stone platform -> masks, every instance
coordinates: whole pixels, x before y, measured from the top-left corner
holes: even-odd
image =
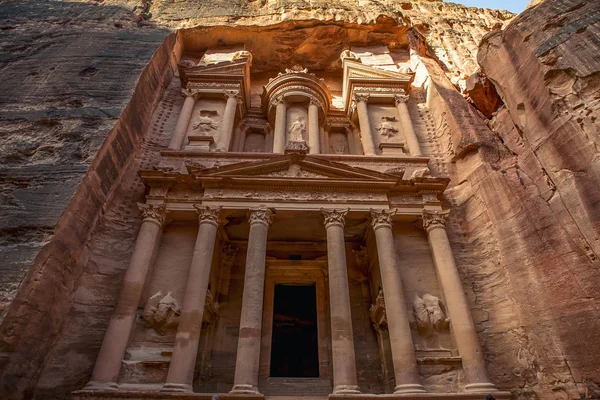
[[[384,400],[395,399],[418,400],[443,400],[447,399],[458,400],[485,400],[487,393],[433,393],[411,394],[364,394],[348,395],[308,396],[267,396],[261,395],[204,393],[166,393],[155,391],[138,391],[134,392],[124,391],[105,392],[83,391],[72,392],[72,400],[102,399],[107,400],[141,399],[164,400],[251,400],[290,400],[294,399],[307,400],[339,400],[343,399],[362,400]],[[496,400],[509,400],[513,397],[510,392],[494,392],[492,394]]]

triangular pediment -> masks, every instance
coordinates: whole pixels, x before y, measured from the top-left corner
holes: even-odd
[[[392,79],[408,83],[412,79],[412,75],[394,71],[387,70],[368,65],[363,64],[359,62],[346,60],[344,63],[344,76],[348,78],[362,78],[371,79],[375,78],[388,79]]]
[[[352,167],[342,163],[334,162],[307,155],[290,154],[276,157],[266,160],[237,163],[215,168],[207,169],[200,171],[195,174],[198,178],[212,179],[219,178],[235,178],[239,181],[244,179],[253,180],[275,181],[280,180],[315,181],[338,181],[355,182],[360,181],[393,183],[399,178],[392,175],[366,169]]]

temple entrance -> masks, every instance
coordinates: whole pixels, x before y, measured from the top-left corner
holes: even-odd
[[[275,286],[274,297],[272,340],[270,372],[270,377],[297,377],[310,378],[319,377],[317,318],[316,285],[301,285],[279,284]]]

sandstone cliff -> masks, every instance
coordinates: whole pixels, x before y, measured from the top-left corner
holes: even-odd
[[[493,381],[524,399],[577,398],[578,393],[592,393],[600,379],[598,321],[599,278],[597,129],[598,97],[598,3],[550,0],[525,12],[502,30],[485,37],[478,59],[506,104],[488,124],[459,94],[468,76],[477,70],[477,47],[484,34],[500,28],[513,15],[503,12],[471,8],[434,1],[246,1],[182,2],[117,0],[102,2],[66,2],[4,1],[0,35],[5,40],[1,71],[2,171],[1,249],[5,262],[1,264],[0,394],[7,398],[62,398],[85,384],[117,293],[122,270],[102,272],[103,280],[89,296],[103,300],[82,305],[73,299],[75,289],[83,290],[89,275],[82,274],[88,263],[91,235],[104,235],[126,254],[136,230],[135,201],[143,198],[144,190],[134,173],[147,152],[157,151],[160,143],[143,141],[154,110],[172,76],[183,36],[173,32],[201,26],[233,26],[254,29],[275,24],[291,27],[298,21],[356,27],[367,36],[386,24],[403,33],[432,78],[429,88],[432,116],[443,149],[433,156],[450,172],[453,182],[447,198],[456,211],[451,228],[455,254],[469,292]],[[103,214],[119,196],[128,215]],[[77,330],[86,328],[86,343],[74,339],[82,334],[66,324],[67,318],[78,319]],[[335,46],[337,42],[326,39],[311,46]],[[79,363],[63,370],[64,362]]]

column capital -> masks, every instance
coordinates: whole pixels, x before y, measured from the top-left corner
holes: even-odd
[[[194,203],[193,207],[197,210],[198,214],[198,220],[200,224],[205,223],[209,223],[214,225],[218,227],[221,224],[220,215],[222,208],[221,206],[212,208],[208,206],[203,206],[195,204]]]
[[[273,106],[277,106],[281,104],[287,106],[287,104],[283,96],[279,95],[281,96],[277,96],[270,99],[270,104]]]
[[[273,221],[274,214],[272,210],[268,208],[263,206],[263,207],[254,208],[249,210],[247,215],[250,225],[258,223],[262,224],[268,227]]]
[[[370,97],[370,94],[368,93],[354,93],[353,96],[353,101],[358,102],[367,102]]]
[[[422,214],[423,224],[424,229],[428,232],[436,228],[445,228],[447,219],[451,210],[439,211],[423,210]]]
[[[323,216],[324,220],[324,224],[326,228],[336,225],[344,227],[345,223],[345,218],[350,209],[343,210],[327,209],[321,208],[321,212]]]
[[[398,210],[383,210],[385,209],[377,210],[371,209],[370,212],[371,217],[370,224],[374,231],[382,227],[389,227],[391,230],[392,224],[392,216],[396,214]]]
[[[395,94],[394,96],[395,104],[398,105],[401,103],[407,103],[409,99],[410,96],[404,92],[401,94]]]
[[[142,214],[143,221],[147,220],[156,223],[162,227],[165,223],[166,217],[166,204],[162,203],[158,205],[138,203],[138,208]]]
[[[314,105],[318,107],[323,108],[323,106],[321,102],[315,97],[314,96],[310,96],[309,101],[309,105]]]
[[[232,97],[239,101],[240,97],[240,92],[237,90],[224,90],[223,93],[226,99],[232,98]]]
[[[194,98],[199,94],[198,90],[194,89],[186,88],[182,88],[181,90],[181,94],[186,97],[194,97]]]

